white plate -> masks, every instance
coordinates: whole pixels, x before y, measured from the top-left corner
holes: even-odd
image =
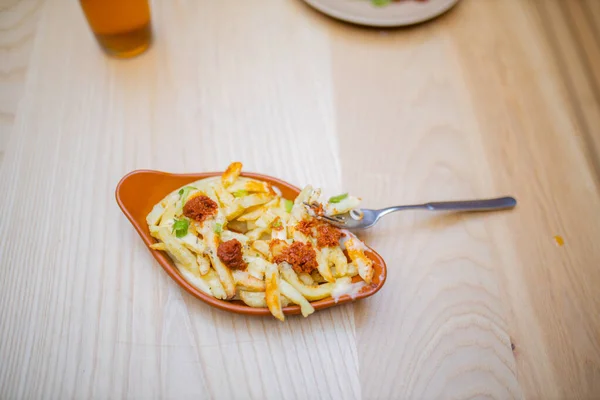
[[[430,0],[424,1],[404,0],[379,7],[372,5],[371,0],[303,0],[316,9],[332,17],[345,21],[363,25],[381,27],[392,27],[408,25],[419,23],[436,17],[442,14],[454,6],[460,0]]]

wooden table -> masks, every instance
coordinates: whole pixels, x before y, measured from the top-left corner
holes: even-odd
[[[98,49],[75,0],[2,0],[0,18],[0,261],[0,398],[149,398],[284,399],[495,398],[600,398],[600,24],[600,0],[465,0],[437,21],[408,29],[381,31],[346,25],[322,16],[297,0],[152,1],[156,43],[143,57],[125,61],[107,58]],[[389,216],[364,237],[389,262],[388,282],[379,294],[366,301],[280,322],[270,318],[247,318],[215,310],[182,291],[155,262],[116,205],[113,192],[119,179],[131,169],[150,168],[177,172],[223,169],[232,159],[244,162],[246,170],[264,172],[300,185],[306,183],[362,195],[365,205],[375,207],[415,202],[514,194],[520,202],[516,211],[491,214],[451,215],[410,212]]]

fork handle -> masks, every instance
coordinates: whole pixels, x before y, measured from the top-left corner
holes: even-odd
[[[509,197],[504,197],[489,199],[457,201],[433,202],[415,205],[407,205],[391,207],[379,210],[379,217],[381,217],[392,212],[413,209],[426,209],[432,211],[488,211],[514,208],[516,206],[517,202],[515,198],[508,196]]]
[[[514,208],[517,203],[515,198],[508,196],[499,198],[476,200],[457,201],[435,202],[425,203],[422,207],[432,211],[486,211],[506,209]]]

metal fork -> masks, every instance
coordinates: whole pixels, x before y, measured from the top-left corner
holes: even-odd
[[[517,203],[516,199],[512,197],[499,197],[501,198],[459,201],[433,202],[423,204],[395,206],[377,210],[369,209],[358,209],[342,214],[334,216],[328,216],[322,215],[317,217],[325,220],[335,226],[341,228],[354,230],[358,230],[370,228],[378,222],[381,217],[390,213],[403,210],[419,209],[423,209],[431,211],[458,211],[462,212],[473,211],[493,211],[514,208]],[[310,205],[304,204],[309,207]]]

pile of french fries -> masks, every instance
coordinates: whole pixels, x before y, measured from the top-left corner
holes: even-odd
[[[366,246],[352,234],[344,231],[338,246],[318,248],[315,238],[296,229],[300,221],[317,218],[305,204],[319,204],[326,215],[342,214],[357,207],[360,199],[344,194],[323,202],[321,190],[306,186],[294,200],[283,198],[279,190],[266,182],[240,176],[242,164],[234,161],[222,175],[196,181],[174,191],[154,206],[147,218],[150,233],[158,241],[150,247],[168,254],[184,278],[198,289],[221,300],[239,300],[251,307],[267,308],[279,320],[285,320],[283,307],[296,303],[305,317],[315,312],[311,302],[330,297],[340,297],[372,282],[373,263],[365,254]],[[310,272],[299,272],[286,262],[273,263],[277,252],[296,241],[310,245],[315,250],[318,267]],[[201,222],[185,217],[183,210],[186,203],[195,197],[204,195],[219,205],[216,214]],[[242,245],[243,260],[248,264],[245,269],[229,269],[218,256],[219,244],[236,238]],[[358,275],[362,280],[358,283],[352,283],[352,278]]]

